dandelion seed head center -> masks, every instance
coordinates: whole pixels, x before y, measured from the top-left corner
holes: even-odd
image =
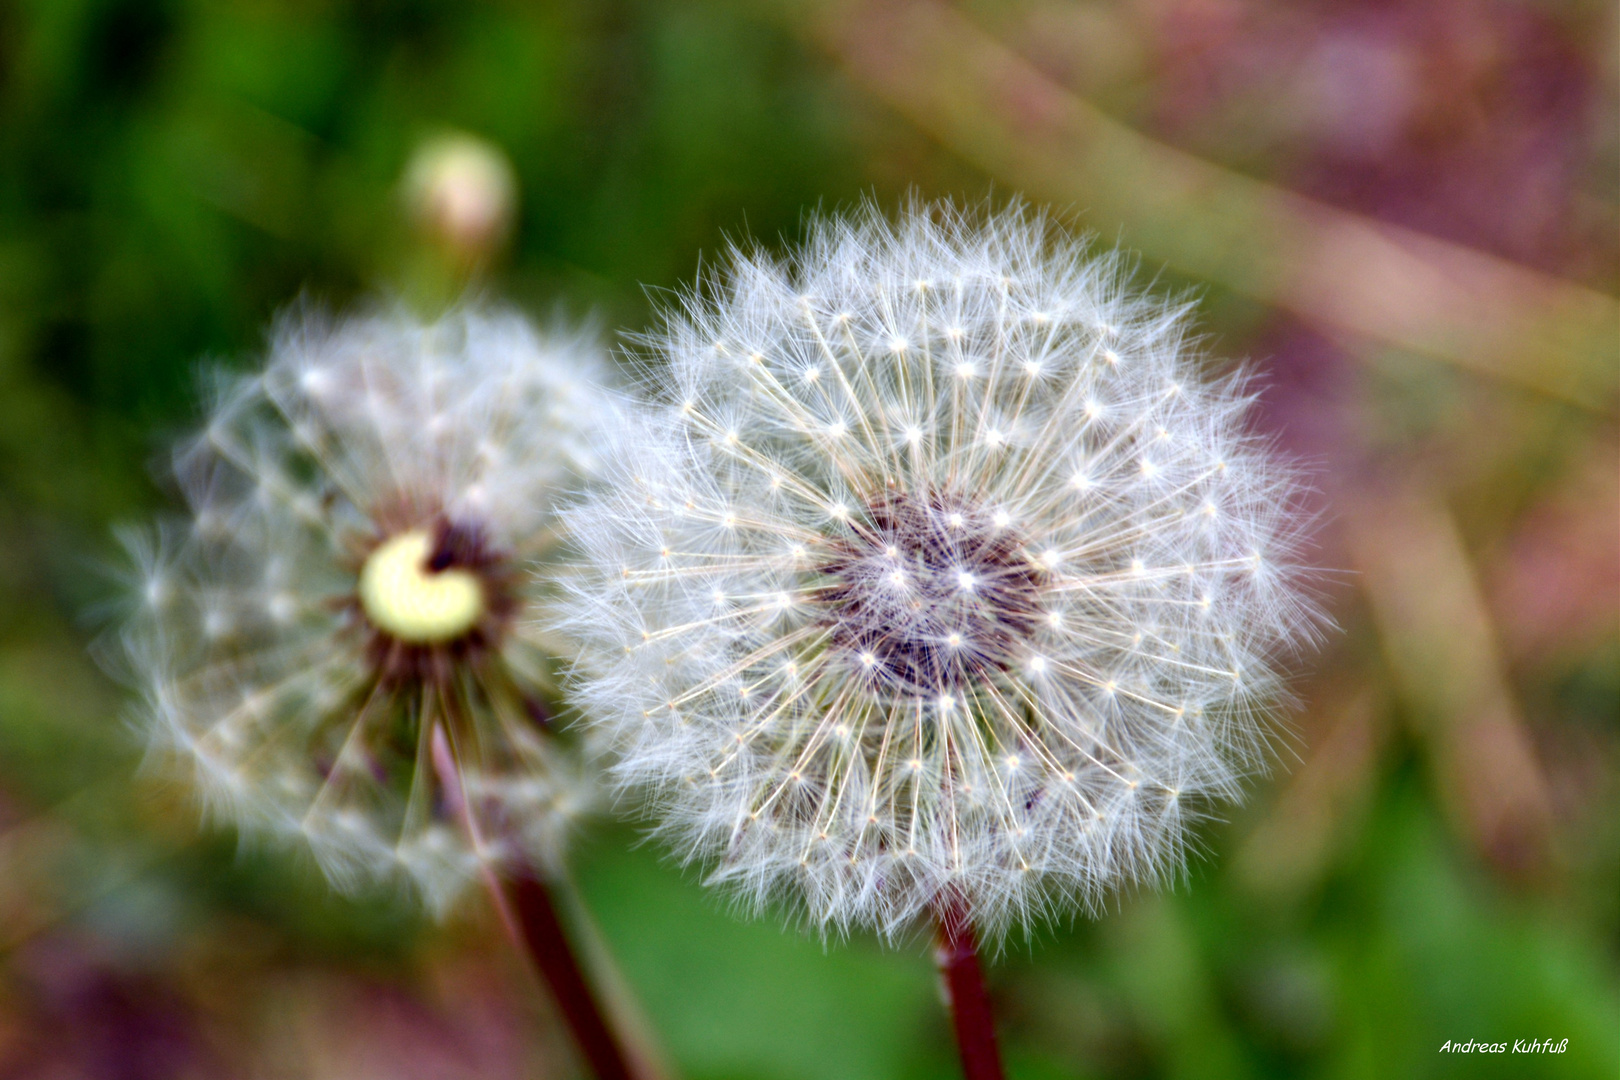
[[[492,544],[484,527],[477,522],[453,521],[442,517],[388,531],[372,548],[359,569],[355,604],[372,631],[374,657],[396,677],[405,677],[430,664],[424,654],[442,649],[457,657],[489,647],[515,613],[517,602],[509,559]]]
[[[939,700],[972,682],[991,678],[1019,663],[1042,616],[1043,572],[1027,555],[1022,537],[988,510],[957,494],[936,492],[923,494],[887,493],[869,502],[819,568],[829,581],[816,595],[817,618],[829,629],[832,645],[853,660],[852,668],[873,691]]]
[[[360,572],[358,590],[361,606],[368,620],[381,632],[410,644],[434,644],[452,641],[468,633],[479,621],[485,610],[483,588],[476,573],[459,567],[432,568],[435,538],[427,529],[412,529],[387,538],[369,554]]]

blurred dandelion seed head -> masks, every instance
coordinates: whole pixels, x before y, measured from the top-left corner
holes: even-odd
[[[1184,307],[1132,291],[1118,256],[1097,253],[1021,206],[997,212],[914,205],[892,224],[873,209],[816,223],[806,247],[784,263],[741,251],[690,295],[648,344],[668,364],[661,409],[615,451],[607,483],[568,518],[591,575],[570,583],[566,626],[585,641],[577,691],[618,750],[621,782],[648,790],[663,833],[754,907],[783,898],[826,931],[866,927],[894,936],[949,899],[991,937],[1179,866],[1185,827],[1211,799],[1235,798],[1241,776],[1263,765],[1279,655],[1311,634],[1318,614],[1300,587],[1298,481],[1245,426],[1251,398],[1242,378],[1203,379]]]
[[[267,364],[253,375],[216,374],[204,428],[176,451],[175,469],[192,515],[129,538],[139,571],[138,608],[122,635],[129,664],[145,695],[141,718],[162,758],[187,765],[210,809],[250,831],[301,837],[341,888],[404,875],[436,909],[450,903],[483,862],[519,857],[549,862],[589,795],[563,753],[537,723],[551,649],[530,624],[546,597],[559,498],[596,470],[597,440],[617,406],[599,386],[595,344],[582,336],[541,337],[517,314],[468,307],[425,325],[400,312],[338,321],[303,312],[279,321]]]

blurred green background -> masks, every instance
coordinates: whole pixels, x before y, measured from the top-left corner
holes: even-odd
[[[306,862],[199,826],[187,795],[143,778],[118,691],[86,655],[117,589],[110,526],[149,515],[169,498],[148,464],[198,416],[192,388],[198,363],[253,364],[271,315],[302,293],[339,307],[381,293],[430,307],[470,286],[529,309],[635,329],[732,236],[791,244],[811,213],[870,196],[892,208],[911,190],[972,200],[1026,193],[1074,225],[1141,252],[1144,285],[1195,289],[1216,352],[1250,359],[1267,388],[1259,424],[1316,467],[1327,600],[1343,632],[1302,663],[1295,708],[1274,775],[1202,833],[1188,872],[1165,893],[1121,896],[1104,918],[1043,928],[997,957],[991,975],[1014,1077],[1620,1077],[1620,513],[1616,10],[1607,0],[1181,0],[816,3],[366,0],[0,0],[0,1078],[575,1076],[561,1029],[482,913],[432,927],[392,897],[335,899]],[[689,1078],[952,1077],[956,1068],[925,945],[887,953],[865,939],[825,945],[775,921],[742,922],[623,826],[603,823],[582,840],[575,866],[584,905],[675,1068]],[[460,233],[405,177],[453,132],[481,138],[508,163],[517,196],[507,227]],[[1563,1056],[1440,1054],[1444,1041],[1568,1038]]]

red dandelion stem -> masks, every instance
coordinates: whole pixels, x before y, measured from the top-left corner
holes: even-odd
[[[565,933],[548,885],[531,871],[510,875],[504,886],[515,915],[521,941],[534,966],[548,986],[583,1058],[598,1080],[632,1080],[635,1076],[626,1053],[607,1021],[598,998],[587,979]]]
[[[936,916],[938,925],[936,959],[948,996],[958,1050],[966,1080],[1005,1080],[996,1036],[993,1013],[977,951],[975,936],[960,899],[947,899],[938,906]]]
[[[504,879],[486,863],[481,874],[492,903],[512,943],[526,953],[537,975],[546,984],[585,1062],[597,1080],[642,1080],[629,1064],[629,1058],[609,1022],[568,939],[546,881],[526,864],[509,870]],[[435,726],[430,736],[430,754],[450,811],[462,820],[477,849],[485,847],[475,817],[465,799],[451,746],[442,726]]]

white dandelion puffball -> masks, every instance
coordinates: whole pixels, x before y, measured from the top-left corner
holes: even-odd
[[[340,888],[403,875],[441,910],[480,869],[516,857],[548,866],[586,794],[565,750],[557,749],[541,700],[553,648],[532,629],[556,540],[558,499],[596,470],[599,436],[616,414],[616,402],[600,385],[596,346],[585,336],[541,337],[517,313],[464,307],[428,325],[399,312],[337,321],[305,313],[280,320],[265,368],[250,376],[219,376],[204,428],[176,453],[176,473],[192,515],[131,541],[140,570],[139,608],[123,632],[127,666],[143,691],[142,721],[161,757],[187,765],[209,808],[248,831],[301,837]]]
[[[570,587],[567,624],[584,642],[577,687],[584,708],[616,746],[619,778],[648,792],[663,834],[754,907],[785,898],[825,932],[863,927],[898,936],[922,916],[958,913],[991,938],[1180,866],[1184,826],[1212,798],[1234,798],[1240,777],[1262,764],[1278,654],[1311,633],[1315,613],[1293,564],[1302,529],[1295,478],[1244,425],[1250,401],[1241,378],[1202,379],[1185,308],[1130,291],[1117,256],[1099,256],[1028,209],[968,211],[915,205],[892,225],[873,209],[816,224],[805,248],[784,263],[736,251],[647,342],[667,366],[647,433],[617,449],[603,487],[568,516],[593,578]]]

